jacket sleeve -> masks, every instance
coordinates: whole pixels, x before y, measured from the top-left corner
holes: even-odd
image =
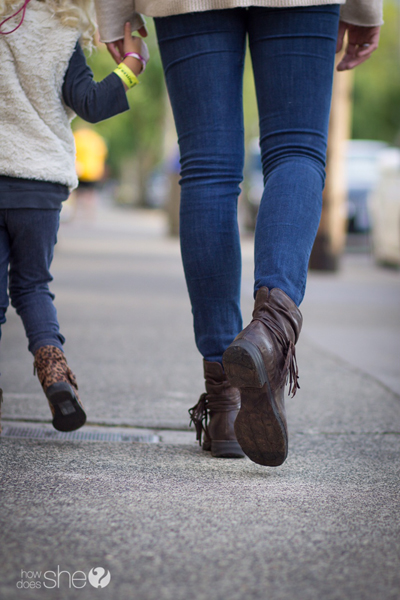
[[[105,43],[115,41],[124,37],[124,24],[129,21],[132,27],[132,31],[135,31],[144,25],[144,21],[140,14],[135,11],[135,0],[95,0],[95,6],[100,35],[100,40]]]
[[[347,0],[345,4],[341,6],[340,18],[347,23],[355,25],[368,26],[377,26],[383,24],[383,0]]]
[[[63,100],[67,106],[81,118],[91,123],[96,123],[102,120],[107,119],[129,109],[126,93],[121,79],[114,73],[110,73],[106,78],[99,82],[94,81],[92,72],[86,61],[83,51],[78,43],[72,56],[65,76],[62,91]]]

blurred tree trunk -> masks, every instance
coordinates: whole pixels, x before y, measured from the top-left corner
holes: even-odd
[[[339,269],[340,258],[345,247],[347,218],[346,209],[345,155],[346,143],[350,136],[351,126],[351,115],[353,76],[352,71],[339,72],[335,71],[333,87],[332,104],[329,128],[326,174],[326,182],[323,197],[322,215],[317,235],[312,252],[309,265],[310,269],[332,271]],[[341,59],[337,58],[336,64]]]

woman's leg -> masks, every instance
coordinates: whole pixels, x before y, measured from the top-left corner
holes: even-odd
[[[332,82],[339,13],[339,5],[303,7],[291,9],[249,8],[249,37],[258,101],[260,125],[260,142],[265,182],[265,187],[257,220],[255,244],[255,293],[260,287],[280,288],[299,306],[304,296],[309,258],[320,220]]]
[[[56,310],[53,303],[54,295],[50,292],[48,284],[53,280],[49,270],[53,258],[54,248],[57,241],[57,233],[59,225],[59,210],[23,209],[8,209],[7,214],[7,226],[10,238],[10,256],[9,289],[12,305],[22,320],[29,342],[29,350],[34,354],[40,347],[48,345],[55,346],[61,350],[65,339],[60,333]]]
[[[324,167],[336,37],[338,28],[338,5],[291,9],[249,8],[249,35],[259,108],[262,159],[265,179],[265,188],[257,221],[255,247],[255,304],[252,321],[236,338],[224,354],[224,366],[230,383],[241,390],[241,407],[235,422],[235,433],[240,446],[253,461],[262,465],[277,466],[285,461],[288,450],[288,437],[284,398],[285,383],[288,376],[293,396],[298,388],[298,373],[295,351],[302,325],[302,316],[298,307],[304,295],[309,257],[319,222],[324,178]]]
[[[245,52],[246,10],[234,9],[181,15],[155,19],[161,55],[178,134],[181,157],[181,196],[180,225],[181,245],[184,269],[193,312],[196,343],[205,360],[220,362],[223,352],[242,327],[240,307],[241,257],[237,220],[237,202],[243,169],[244,149],[242,94],[242,77]]]

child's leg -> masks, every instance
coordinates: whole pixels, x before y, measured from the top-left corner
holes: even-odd
[[[9,281],[9,289],[12,305],[22,320],[29,342],[29,350],[34,354],[42,346],[51,345],[61,349],[65,339],[60,333],[56,310],[53,303],[54,295],[50,292],[48,284],[53,280],[49,270],[53,257],[59,224],[59,211],[55,209],[46,210],[36,209],[9,209],[7,213],[7,225],[11,243]]]
[[[11,242],[10,258],[9,287],[11,301],[17,313],[22,319],[29,342],[29,349],[35,357],[35,369],[52,411],[54,428],[63,431],[70,431],[80,427],[86,422],[86,416],[77,393],[78,386],[74,375],[68,366],[61,347],[65,340],[60,333],[56,310],[53,303],[54,297],[47,285],[53,280],[49,270],[53,257],[59,224],[59,210],[23,209],[7,210],[7,224]]]

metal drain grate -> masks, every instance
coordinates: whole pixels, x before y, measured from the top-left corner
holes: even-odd
[[[32,427],[21,427],[4,425],[1,435],[3,437],[48,440],[68,440],[91,441],[131,442],[150,443],[158,443],[160,440],[158,436],[153,434],[134,434],[110,432],[89,431],[81,430],[70,432],[65,432],[53,431],[48,429]]]

